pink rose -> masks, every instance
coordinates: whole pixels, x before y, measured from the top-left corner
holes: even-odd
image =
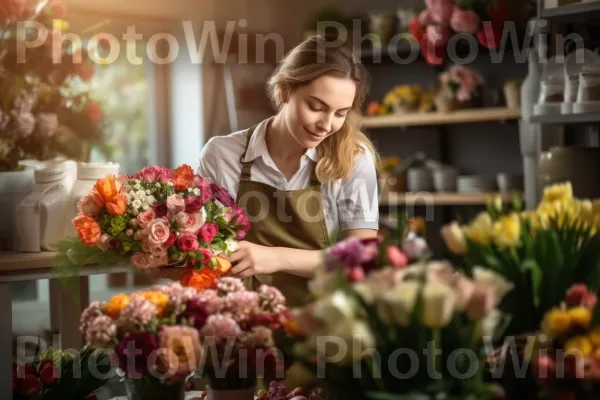
[[[170,232],[169,238],[168,239],[165,243],[164,246],[167,248],[173,245],[175,242],[177,238],[177,236],[174,232]]]
[[[156,268],[165,266],[169,264],[169,259],[167,255],[165,254],[166,255],[160,257],[156,257],[150,260],[150,268]]]
[[[158,167],[158,179],[161,183],[165,183],[172,182],[174,177],[174,171],[168,168],[162,167]]]
[[[137,215],[137,219],[139,222],[139,226],[143,229],[144,229],[148,226],[151,221],[155,219],[155,214],[153,209],[152,208],[148,208]]]
[[[164,244],[168,239],[170,235],[170,229],[169,222],[164,219],[155,219],[150,223],[148,227],[149,231],[148,240],[153,244]]]
[[[140,171],[139,175],[139,179],[140,179],[146,183],[154,183],[157,181],[159,174],[159,169],[156,167],[145,167]]]
[[[145,254],[140,252],[137,252],[131,256],[130,259],[131,263],[137,268],[144,269],[150,267],[150,261],[149,257]]]
[[[194,234],[204,225],[206,218],[203,213],[197,213],[195,214],[187,214],[188,218],[186,222],[183,227],[184,231],[193,233]]]
[[[217,224],[213,222],[212,222],[204,224],[199,230],[198,233],[198,239],[201,241],[205,243],[210,244],[219,231],[219,228]]]
[[[457,32],[469,34],[473,34],[476,33],[479,27],[480,20],[478,16],[474,11],[470,10],[463,10],[459,7],[455,7],[452,16],[450,20],[450,24],[451,28]]]
[[[200,260],[198,260],[200,264],[207,264],[213,256],[213,253],[211,249],[200,247],[197,251],[202,254],[203,258]]]
[[[200,196],[202,204],[204,204],[211,200],[213,195],[213,192],[210,184],[199,175],[195,175],[192,183],[192,187],[199,188],[201,192]]]
[[[184,252],[193,252],[199,249],[199,245],[198,240],[194,234],[190,232],[183,232],[177,237],[176,244],[179,249]]]
[[[177,223],[181,229],[185,226],[188,221],[189,217],[188,214],[182,211],[175,215],[173,219],[174,219],[175,223]]]
[[[182,211],[184,211],[185,207],[185,202],[184,197],[178,194],[173,194],[167,198],[167,207],[169,211],[172,215],[174,215]]]
[[[197,213],[201,210],[205,202],[202,202],[202,197],[190,196],[185,199],[185,212],[192,214]]]
[[[160,245],[151,245],[150,249],[150,253],[155,257],[160,258],[162,258],[167,255],[167,248]]]
[[[98,216],[102,211],[101,207],[97,203],[93,194],[88,194],[78,201],[77,207],[79,214],[86,215],[92,217]]]
[[[155,204],[153,208],[156,218],[162,218],[166,216],[168,212],[168,208],[166,202],[161,202],[163,203],[159,203]]]
[[[241,240],[245,237],[250,228],[250,224],[248,219],[243,209],[234,205],[232,208],[232,218],[231,222],[235,227],[236,231],[236,239]]]
[[[107,249],[111,248],[110,241],[111,243],[112,238],[109,234],[105,233],[100,236],[99,242],[97,243],[97,247],[104,251],[109,250]]]
[[[154,245],[146,238],[140,241],[140,245],[142,252],[147,253],[147,254],[151,253],[151,249]]]

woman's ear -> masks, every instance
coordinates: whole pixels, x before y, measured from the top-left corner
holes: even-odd
[[[281,99],[284,104],[288,102],[290,98],[291,94],[291,88],[289,85],[285,84],[283,84],[281,90]]]

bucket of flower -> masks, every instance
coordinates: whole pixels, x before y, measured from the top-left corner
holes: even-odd
[[[127,266],[136,271],[152,271],[164,267],[191,267],[183,280],[189,282],[192,274],[200,274],[210,283],[230,269],[231,265],[227,258],[236,248],[238,240],[244,238],[249,228],[248,219],[226,190],[217,185],[208,183],[200,175],[195,175],[191,167],[183,165],[174,170],[162,167],[146,167],[132,176],[123,175],[118,177],[109,175],[97,181],[93,189],[79,201],[77,217],[72,220],[79,236],[64,241],[59,245],[60,254],[55,265],[55,271],[69,289],[76,290],[73,279],[84,265],[94,264],[102,266]],[[184,268],[175,274],[179,278],[185,274]],[[196,282],[201,278],[195,277]]]
[[[561,303],[563,294],[575,283],[583,283],[596,291],[600,286],[600,234],[597,229],[600,223],[600,201],[573,198],[570,182],[551,186],[545,189],[543,198],[537,208],[531,211],[521,211],[520,201],[515,200],[512,209],[504,209],[500,200],[489,201],[487,212],[480,213],[471,223],[460,225],[455,222],[444,227],[441,232],[449,250],[461,258],[465,265],[464,272],[471,276],[474,267],[478,266],[501,275],[516,288],[507,295],[498,308],[512,317],[504,335],[496,345],[500,346],[488,360],[493,364],[505,361],[508,346],[516,355],[521,362],[527,336],[538,329],[545,314]],[[522,395],[525,379],[518,379],[513,389]],[[515,371],[505,370],[502,379],[511,379]],[[535,389],[529,382],[528,387]]]
[[[296,359],[312,370],[334,399],[431,399],[435,398],[484,399],[497,394],[495,386],[484,383],[481,361],[484,339],[500,329],[503,316],[495,307],[513,286],[495,272],[477,268],[472,278],[456,270],[446,261],[408,260],[402,250],[406,229],[399,227],[400,236],[379,242],[362,242],[356,239],[346,239],[327,250],[324,267],[318,269],[309,287],[317,300],[305,307],[290,311],[291,319],[285,322],[289,333],[294,333],[295,343],[293,347]],[[362,273],[347,273],[361,268]]]
[[[595,294],[589,291],[587,286],[583,284],[576,284],[569,289],[563,302],[559,305],[551,309],[544,315],[541,329],[529,340],[526,353],[526,360],[531,363],[533,367],[531,371],[539,386],[539,398],[551,400],[588,400],[600,398],[600,307],[596,306],[597,299]]]
[[[13,400],[60,400],[64,399],[87,400],[95,399],[94,392],[105,385],[114,371],[108,354],[102,351],[87,347],[75,354],[55,350],[51,348],[39,353],[39,346],[33,361],[25,364],[13,363]]]

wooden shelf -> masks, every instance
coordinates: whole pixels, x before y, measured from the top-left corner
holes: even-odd
[[[579,114],[555,114],[539,116],[531,116],[531,122],[535,123],[546,124],[575,124],[596,123],[600,123],[600,113],[583,113]]]
[[[511,109],[502,107],[496,108],[485,108],[461,110],[445,113],[438,112],[420,113],[401,115],[367,116],[363,117],[362,124],[363,128],[409,127],[407,126],[425,126],[483,122],[512,120],[521,118],[521,113],[520,109]]]
[[[494,196],[500,196],[503,201],[510,202],[513,200],[514,193],[450,193],[452,192],[444,193],[427,192],[419,193],[401,193],[391,192],[386,196],[382,196],[379,203],[384,206],[401,205],[428,206],[465,205],[484,205],[488,199]]]
[[[21,253],[15,252],[0,252],[0,272],[11,271],[15,271],[37,269],[51,268],[58,253],[54,252]]]
[[[597,18],[600,17],[600,1],[585,1],[587,2],[576,3],[549,9],[542,9],[539,16],[543,19],[550,19],[566,21],[579,21],[593,17]]]

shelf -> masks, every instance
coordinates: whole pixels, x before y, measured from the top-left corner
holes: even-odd
[[[550,19],[568,21],[579,21],[583,19],[590,19],[590,17],[600,17],[600,1],[585,1],[587,2],[576,3],[559,7],[546,9],[542,9],[539,16],[543,19]]]
[[[510,193],[446,193],[425,192],[419,193],[401,193],[391,192],[380,200],[380,205],[386,206],[399,205],[432,206],[461,205],[485,205],[487,200],[494,196],[500,196],[504,202],[512,202],[514,194]]]
[[[531,122],[535,123],[546,124],[573,124],[596,123],[600,123],[600,113],[583,113],[579,114],[555,114],[540,116],[531,116]]]
[[[54,260],[59,253],[53,252],[21,253],[17,252],[0,252],[0,272],[36,269],[43,269],[52,267]]]
[[[521,118],[521,113],[520,109],[511,109],[503,107],[495,108],[478,108],[461,110],[445,113],[438,112],[418,113],[402,115],[367,116],[363,117],[362,124],[363,128],[377,128],[396,127],[419,126],[444,125],[450,124],[469,123],[512,120]]]

